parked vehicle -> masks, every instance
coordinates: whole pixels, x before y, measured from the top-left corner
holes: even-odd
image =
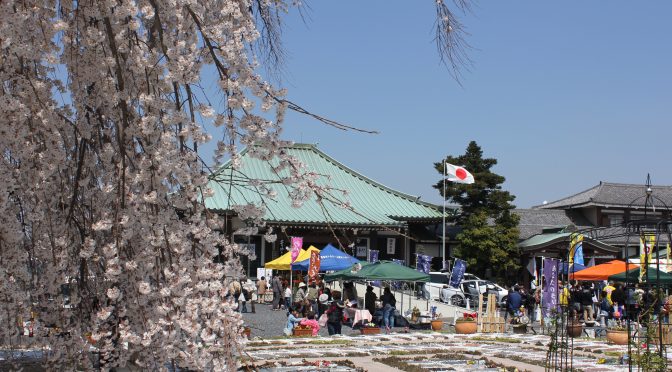
[[[449,285],[449,280],[450,278],[449,273],[439,272],[430,272],[430,282],[425,283],[425,288],[429,293],[430,299],[442,301],[453,305],[462,307],[466,306],[466,298],[464,292],[459,288],[454,288]]]
[[[463,288],[467,287],[472,289],[468,292],[473,293],[473,289],[478,288],[476,295],[483,294],[484,298],[490,293],[495,293],[497,297],[497,301],[500,306],[504,306],[508,297],[508,290],[491,281],[485,280],[463,280],[462,284]]]

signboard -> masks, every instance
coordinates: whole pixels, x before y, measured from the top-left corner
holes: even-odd
[[[387,238],[387,254],[395,254],[396,240],[396,238]]]
[[[365,246],[357,246],[356,249],[356,256],[359,257],[366,257],[367,255],[367,247]]]

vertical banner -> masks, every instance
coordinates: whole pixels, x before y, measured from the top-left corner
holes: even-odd
[[[378,250],[370,250],[369,253],[369,262],[378,262],[379,252]]]
[[[460,284],[466,270],[467,265],[466,261],[460,259],[456,259],[454,264],[449,283],[449,285],[453,287],[458,288],[459,284]]]
[[[584,260],[582,247],[582,243],[584,238],[583,234],[571,234],[570,237],[569,262],[570,266],[575,262],[581,265],[585,265]]]
[[[537,271],[536,262],[536,257],[532,257],[528,263],[527,268],[528,272],[530,272],[530,273],[533,278],[534,284],[537,285],[539,284]]]
[[[641,235],[640,238],[640,274],[639,281],[642,282],[646,274],[649,265],[650,265],[652,256],[653,248],[655,244],[655,235]]]
[[[300,253],[302,248],[303,242],[303,238],[301,237],[292,237],[291,240],[291,246],[292,244],[291,253],[291,263],[293,264]]]
[[[311,251],[310,262],[308,271],[308,275],[311,280],[315,280],[319,272],[320,268],[320,252],[316,251]]]
[[[545,258],[543,265],[543,276],[544,284],[542,296],[543,296],[542,303],[543,304],[542,313],[543,318],[548,318],[551,314],[551,310],[557,310],[559,305],[558,292],[558,274],[559,260],[555,259]]]
[[[671,246],[670,243],[667,243],[666,248],[666,256],[667,268],[667,272],[670,272],[670,266],[672,258]]]
[[[416,254],[416,270],[427,274],[430,270],[431,263],[432,257],[427,255],[420,254]]]
[[[392,289],[399,290],[397,289],[401,289],[401,282],[397,281],[393,281],[389,284],[391,284]],[[406,261],[397,259],[392,259],[392,262],[396,263],[396,264],[404,266]]]

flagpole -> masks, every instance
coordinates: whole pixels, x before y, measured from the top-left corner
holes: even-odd
[[[447,261],[446,255],[445,242],[445,238],[446,220],[445,216],[446,212],[446,166],[444,161],[443,183],[443,207],[442,230],[442,259],[444,262]],[[442,267],[444,264],[442,261]]]

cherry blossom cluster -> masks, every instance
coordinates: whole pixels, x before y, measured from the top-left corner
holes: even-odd
[[[21,345],[24,321],[36,324],[35,341],[50,349],[45,364],[60,371],[92,367],[88,352],[91,345],[99,349],[104,370],[132,363],[146,369],[163,369],[170,365],[199,370],[236,370],[243,342],[240,336],[242,321],[227,298],[229,282],[242,274],[239,256],[246,253],[223,236],[224,220],[206,209],[202,201],[213,193],[207,189],[208,169],[196,150],[211,139],[207,127],[219,130],[215,163],[227,160],[240,167],[239,149],[248,146],[253,157],[265,160],[276,158],[293,172],[285,181],[298,205],[313,195],[314,177],[282,152],[281,125],[288,105],[283,98],[286,92],[264,81],[258,73],[254,46],[260,39],[258,14],[284,13],[290,5],[278,0],[142,0],[120,1],[25,0],[0,2],[0,148],[3,154],[0,169],[0,334],[3,349]],[[251,205],[235,207],[241,218],[253,224],[240,233],[255,234],[263,224],[263,207]],[[217,106],[213,105],[202,89],[214,70]],[[275,191],[261,184],[259,190],[273,198]],[[276,239],[269,228],[263,231],[268,241]]]

